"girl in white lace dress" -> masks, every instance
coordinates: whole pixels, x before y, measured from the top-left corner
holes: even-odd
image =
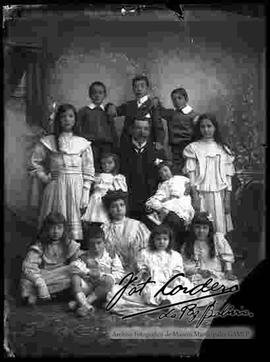
[[[213,219],[215,232],[219,232],[225,234],[232,230],[233,228],[230,212],[230,202],[232,186],[231,179],[235,172],[233,163],[234,157],[229,149],[222,140],[219,130],[218,124],[214,115],[210,114],[201,114],[195,126],[195,142],[190,143],[183,151],[183,155],[186,160],[184,169],[183,171],[190,179],[194,194],[194,207],[196,211],[206,211],[212,215]]]
[[[191,281],[197,284],[201,283],[207,279],[212,278],[228,287],[237,283],[237,279],[233,274],[232,269],[232,265],[234,262],[234,254],[228,242],[222,233],[214,233],[213,228],[213,223],[209,214],[205,212],[196,213],[191,225],[191,233],[189,239],[184,244],[181,251],[183,257],[185,274],[186,273]]]
[[[94,190],[90,197],[89,203],[86,211],[81,220],[92,223],[101,223],[108,222],[109,218],[108,213],[104,206],[102,201],[102,197],[110,190],[114,191],[121,190],[126,193],[127,191],[126,177],[118,173],[119,165],[119,160],[117,155],[110,153],[106,153],[102,155],[100,160],[102,172],[96,175],[94,182]]]
[[[151,305],[161,305],[162,303],[171,304],[186,301],[195,297],[183,292],[183,287],[190,291],[195,285],[185,277],[182,257],[180,253],[172,249],[173,245],[173,234],[170,228],[165,225],[159,225],[154,228],[149,239],[148,248],[142,250],[138,257],[137,266],[138,275],[137,276],[139,280],[147,280],[150,276],[153,283],[148,283],[142,290],[141,296],[144,303]],[[203,294],[209,296],[209,297],[196,302],[201,306],[209,303],[211,298],[208,292]],[[166,283],[165,293],[159,293],[155,295]],[[198,297],[202,296],[201,291],[195,294]],[[177,308],[182,308],[182,304],[174,306]],[[170,290],[173,295],[166,295]],[[182,274],[173,279],[177,274]],[[173,281],[169,282],[171,278]]]
[[[95,174],[91,143],[85,139],[74,135],[73,131],[76,121],[76,110],[72,105],[64,104],[59,106],[55,117],[54,130],[54,134],[43,137],[35,147],[31,159],[30,171],[32,176],[37,177],[45,186],[43,194],[39,220],[39,226],[40,228],[46,216],[51,212],[60,212],[66,218],[70,233],[72,238],[76,240],[82,240],[81,212],[86,209],[89,199],[89,191]]]

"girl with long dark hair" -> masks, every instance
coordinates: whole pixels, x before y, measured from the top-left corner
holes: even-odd
[[[37,177],[45,186],[43,194],[39,220],[39,228],[40,228],[46,216],[51,212],[59,212],[63,214],[67,221],[67,226],[74,240],[83,240],[81,220],[81,213],[86,209],[89,199],[89,191],[95,174],[91,143],[84,138],[76,136],[73,131],[76,123],[77,116],[76,109],[71,104],[63,104],[58,107],[54,122],[54,134],[43,137],[34,149],[31,159],[31,164],[30,169],[32,176]]]
[[[231,179],[235,172],[233,163],[234,157],[231,152],[222,139],[218,124],[215,115],[207,113],[200,115],[196,124],[194,136],[195,141],[186,146],[183,152],[183,156],[186,160],[183,172],[190,178],[193,194],[193,204],[196,211],[208,211],[213,217],[214,231],[223,233],[224,235],[233,229],[230,211],[230,203],[232,186]]]

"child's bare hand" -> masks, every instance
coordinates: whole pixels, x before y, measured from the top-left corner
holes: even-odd
[[[110,104],[110,106],[109,104],[106,111],[109,116],[113,116],[113,117],[117,116],[117,110],[115,105],[114,104]]]
[[[164,147],[160,142],[156,142],[155,145],[156,150],[160,150],[164,148]]]
[[[159,216],[162,221],[165,219],[169,212],[167,209],[163,208],[159,210],[158,213]]]
[[[40,173],[39,176],[40,180],[45,184],[47,184],[51,182],[52,178],[51,174]]]
[[[151,207],[146,204],[145,208],[145,212],[148,214],[152,212],[153,211]]]
[[[158,97],[154,97],[150,100],[152,101],[152,105],[155,109],[156,108],[160,105],[160,101]]]

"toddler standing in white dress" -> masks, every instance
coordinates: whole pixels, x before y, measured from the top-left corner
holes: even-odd
[[[101,168],[103,172],[95,176],[94,185],[94,190],[90,198],[88,206],[85,213],[82,217],[82,220],[91,223],[104,223],[109,221],[109,217],[107,212],[102,202],[102,197],[106,195],[109,190],[113,191],[122,190],[123,192],[127,192],[127,186],[125,176],[117,173],[118,169],[119,161],[117,155],[111,153],[107,153],[101,156]]]

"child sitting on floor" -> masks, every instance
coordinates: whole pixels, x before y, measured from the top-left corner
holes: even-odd
[[[182,247],[181,253],[183,257],[185,272],[192,282],[199,284],[209,278],[211,278],[222,283],[227,286],[238,284],[237,279],[232,270],[232,265],[234,262],[234,254],[228,242],[222,233],[214,233],[213,221],[210,215],[206,212],[197,212],[194,217],[191,224],[191,230],[189,238]]]
[[[22,297],[27,304],[34,305],[37,300],[46,301],[51,299],[51,295],[69,288],[71,283],[69,262],[77,258],[80,251],[80,244],[68,238],[66,229],[67,229],[66,221],[63,215],[55,212],[48,215],[45,220],[37,241],[35,244],[31,245],[22,265],[22,277],[21,281]]]
[[[93,303],[99,301],[105,301],[107,293],[111,290],[114,284],[119,282],[124,275],[124,272],[122,264],[117,254],[111,251],[109,254],[105,247],[104,239],[105,239],[103,231],[97,224],[95,228],[91,227],[91,234],[88,232],[86,236],[87,251],[80,256],[80,258],[72,263],[72,289],[75,299],[74,301],[69,302],[69,308],[72,310],[76,310],[78,316],[84,316],[94,311]]]

